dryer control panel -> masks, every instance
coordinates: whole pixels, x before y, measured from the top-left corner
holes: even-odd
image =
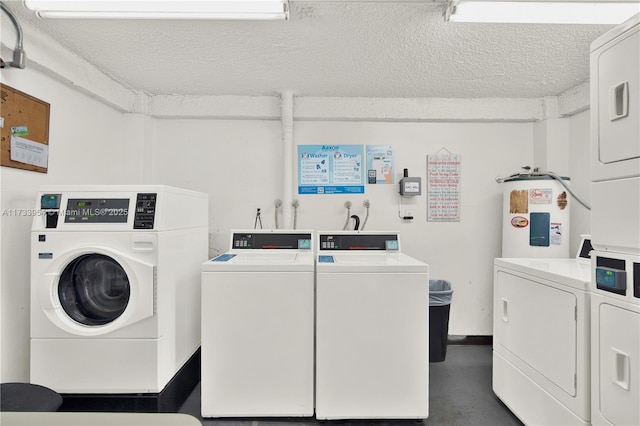
[[[593,282],[597,290],[601,290],[610,293],[614,293],[630,299],[640,299],[640,259],[637,255],[633,255],[616,253],[594,251],[595,256],[592,260],[592,270]]]

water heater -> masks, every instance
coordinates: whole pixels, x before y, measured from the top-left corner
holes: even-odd
[[[525,176],[521,175],[503,180],[503,212],[502,257],[513,258],[570,258],[570,211],[571,197],[569,193],[559,181],[547,176]],[[569,179],[564,177],[563,182],[568,183]]]

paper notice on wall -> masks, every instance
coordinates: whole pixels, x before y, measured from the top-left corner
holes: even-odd
[[[47,168],[48,164],[48,145],[36,142],[17,136],[11,136],[11,160],[40,167]]]
[[[434,221],[449,222],[460,221],[461,183],[461,156],[444,150],[446,153],[439,152],[434,155],[427,155],[427,221]]]
[[[562,224],[560,223],[556,223],[552,222],[551,224],[550,222],[550,243],[556,245],[561,245],[562,243]]]

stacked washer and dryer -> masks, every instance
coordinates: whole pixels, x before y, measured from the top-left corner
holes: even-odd
[[[592,425],[640,425],[640,138],[640,14],[595,40],[591,46],[591,112],[592,234],[594,250],[592,254],[591,315],[591,403]]]
[[[198,350],[200,343],[200,264],[208,258],[208,195],[165,186],[123,186],[44,186],[39,189],[37,208],[41,214],[34,217],[31,240],[31,382],[45,386],[65,395],[65,405],[78,401],[77,409],[91,409],[92,400],[101,409],[101,397],[121,397],[121,407],[110,405],[111,409],[150,411],[169,411],[176,408],[168,388],[181,383],[194,386],[198,379]],[[181,380],[171,380],[179,374]]]

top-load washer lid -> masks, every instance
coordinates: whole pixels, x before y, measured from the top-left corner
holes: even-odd
[[[318,250],[317,263],[316,267],[318,272],[373,272],[377,273],[394,272],[429,272],[427,264],[400,252],[399,234],[395,232],[377,232],[369,231],[365,232],[342,231],[338,232],[319,232],[317,238]]]
[[[402,253],[365,253],[361,254],[348,252],[346,253],[340,253],[324,254],[318,255],[316,269],[319,272],[330,272],[387,273],[391,272],[395,273],[404,272],[411,273],[415,272],[420,273],[428,272],[428,265],[425,263]]]
[[[268,230],[237,230],[231,232],[230,251],[205,262],[202,266],[202,271],[260,271],[264,272],[275,271],[314,271],[314,259],[312,249],[312,231]]]
[[[235,262],[239,264],[256,264],[268,262],[269,263],[294,263],[297,259],[298,253],[272,253],[268,251],[264,251],[263,253],[243,253],[238,256],[236,256],[230,261]]]
[[[368,253],[361,254],[355,253],[351,253],[344,255],[336,254],[332,256],[334,263],[355,264],[398,264],[398,256],[390,256],[386,254]]]
[[[202,272],[215,271],[220,272],[243,271],[268,272],[285,271],[314,271],[314,257],[312,252],[300,253],[275,253],[271,250],[265,250],[260,253],[246,253],[228,252],[215,257],[202,264],[201,269]]]

